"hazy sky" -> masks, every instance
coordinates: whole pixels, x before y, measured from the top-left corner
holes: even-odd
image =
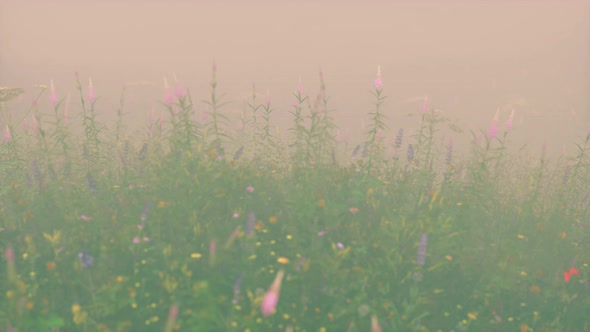
[[[136,121],[147,121],[151,109],[162,110],[157,101],[163,100],[163,76],[172,81],[174,72],[182,84],[190,89],[195,100],[208,98],[212,61],[218,63],[218,89],[234,102],[223,111],[239,115],[255,81],[261,99],[269,89],[277,121],[283,127],[290,124],[289,113],[300,76],[306,91],[314,97],[317,92],[319,67],[324,69],[332,113],[340,125],[355,134],[371,109],[373,100],[369,92],[372,88],[377,65],[381,65],[385,94],[389,96],[385,111],[389,118],[387,136],[392,138],[399,127],[414,129],[417,119],[405,116],[411,112],[419,112],[423,96],[428,96],[432,106],[459,120],[468,129],[485,129],[499,107],[502,123],[514,107],[516,112],[515,137],[522,141],[545,142],[558,148],[582,136],[590,122],[590,1],[264,1],[64,1],[3,0],[0,4],[0,86],[23,87],[28,92],[10,107],[17,113],[28,108],[36,90],[33,85],[54,80],[59,96],[72,95],[72,111],[77,107],[73,72],[78,71],[85,82],[91,76],[99,99],[98,106],[104,119],[112,119],[124,83],[147,81],[152,85],[129,86],[127,92],[127,110]],[[43,104],[49,112],[48,95]]]

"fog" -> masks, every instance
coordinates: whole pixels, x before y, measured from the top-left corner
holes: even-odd
[[[375,99],[371,96],[377,65],[381,67],[387,100],[384,111],[388,117],[387,137],[393,139],[399,127],[410,131],[417,126],[417,117],[407,117],[408,113],[419,113],[426,95],[432,107],[457,120],[465,129],[485,130],[498,109],[501,123],[515,110],[514,144],[529,144],[535,149],[546,143],[549,151],[560,152],[566,144],[568,152],[573,152],[573,143],[585,135],[590,121],[590,1],[234,1],[51,1],[3,0],[0,4],[0,86],[24,88],[27,92],[7,105],[16,121],[28,109],[38,90],[34,85],[54,82],[59,98],[72,97],[71,112],[79,111],[79,97],[75,89],[74,73],[78,72],[85,85],[91,76],[99,100],[96,105],[100,120],[113,121],[123,86],[127,85],[125,110],[130,128],[138,128],[148,121],[150,112],[163,113],[163,77],[173,84],[175,74],[179,83],[190,90],[194,100],[207,99],[210,93],[211,65],[217,64],[218,90],[233,102],[221,110],[235,118],[244,109],[244,100],[251,95],[253,82],[261,99],[269,92],[277,124],[286,129],[291,122],[293,95],[300,78],[305,91],[314,99],[319,87],[319,70],[323,70],[333,115],[343,131],[357,138]],[[45,93],[39,105],[50,115],[49,95]],[[206,108],[198,104],[199,112]]]

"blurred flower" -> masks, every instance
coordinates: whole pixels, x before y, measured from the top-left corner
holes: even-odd
[[[506,121],[505,124],[505,130],[508,131],[512,128],[514,115],[515,112],[513,108],[509,117]]]
[[[422,108],[422,112],[423,114],[427,113],[429,108],[428,102],[428,98],[429,97],[425,96],[423,101]]]
[[[340,242],[339,241],[336,245],[338,249],[343,250],[345,246]]]
[[[81,215],[81,220],[88,221],[90,221],[92,218],[86,215]]]
[[[232,302],[234,305],[238,303],[239,302],[239,298],[241,291],[241,286],[243,279],[243,272],[240,272],[234,284],[233,289],[233,298]]]
[[[299,76],[299,81],[297,87],[297,91],[299,95],[303,95],[303,87],[302,83],[301,76]]]
[[[418,249],[418,253],[417,262],[418,265],[424,265],[425,261],[428,240],[427,235],[426,233],[422,233]]]
[[[379,323],[378,320],[377,316],[373,314],[371,317],[371,332],[382,332],[382,328]]]
[[[133,238],[132,242],[135,244],[137,244],[141,242],[141,240],[139,236],[137,236]]]
[[[380,65],[378,65],[378,67],[375,82],[375,89],[377,90],[381,90],[383,87],[382,77],[381,72]]]
[[[246,186],[246,191],[251,193],[254,192],[254,188],[252,186],[248,186],[247,188]]]
[[[236,219],[239,218],[240,215],[238,213],[234,213],[232,216],[232,218]]]
[[[495,115],[488,129],[487,133],[489,138],[493,138],[492,139],[497,137],[497,129],[498,131],[497,125],[499,113],[499,111],[496,111]]]
[[[10,129],[8,125],[6,125],[5,132],[5,142],[10,142],[12,139]]]
[[[395,148],[398,149],[400,148],[403,142],[403,128],[400,128],[398,131],[394,144]]]
[[[357,214],[359,211],[359,209],[355,207],[351,207],[350,209],[349,207],[349,212],[353,214]]]
[[[255,214],[253,212],[249,212],[247,220],[246,233],[247,236],[251,236],[253,233],[253,231],[256,220]]]
[[[287,264],[289,263],[289,259],[286,257],[278,257],[277,260],[278,263],[283,264]]]
[[[215,263],[216,247],[216,242],[213,240],[210,241],[209,250],[209,260],[210,264],[214,264]]]
[[[262,314],[266,317],[272,315],[275,311],[279,300],[281,285],[284,274],[284,270],[280,269],[277,273],[276,277],[267,291],[264,296],[262,302],[261,306],[261,310]]]
[[[164,328],[164,332],[172,332],[176,326],[176,320],[178,316],[179,312],[179,308],[178,304],[174,304],[170,307],[169,312],[168,319]]]
[[[269,89],[267,89],[266,98],[265,96],[264,105],[267,107],[269,107],[271,102],[270,96]]]
[[[58,101],[55,89],[53,80],[51,80],[50,85],[50,101],[53,107],[56,107]]]
[[[564,272],[564,280],[566,283],[570,282],[571,276],[574,275],[579,275],[579,271],[575,268],[573,267],[568,271]]]
[[[327,232],[325,231],[319,231],[317,234],[318,237],[324,237],[322,236],[326,235]]]
[[[86,269],[92,266],[93,264],[93,260],[94,260],[92,256],[88,254],[84,249],[83,251],[79,252],[78,255],[79,260],[82,267],[82,268]]]
[[[93,84],[91,78],[89,78],[88,93],[88,101],[92,104],[95,100],[95,93],[93,88]]]
[[[409,163],[411,163],[413,161],[414,157],[414,149],[412,144],[409,144],[407,150],[407,158]]]

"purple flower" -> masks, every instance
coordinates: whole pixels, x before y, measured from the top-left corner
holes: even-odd
[[[241,291],[241,286],[243,279],[243,272],[240,272],[234,284],[233,289],[233,294],[234,294],[232,302],[233,304],[237,304],[239,302],[239,298]]]
[[[246,235],[248,236],[252,236],[255,222],[256,220],[255,214],[252,212],[251,211],[248,215],[246,230]]]
[[[411,163],[413,161],[414,157],[414,149],[412,144],[409,144],[407,150],[407,158],[409,163]]]
[[[88,252],[84,250],[80,252],[79,251],[78,257],[82,268],[86,269],[92,266],[93,264],[93,257],[87,253]]]
[[[401,146],[403,142],[403,128],[400,128],[396,137],[394,144],[396,149],[399,149]]]
[[[424,265],[426,256],[428,238],[426,233],[422,233],[418,249],[418,253],[417,262],[418,265]]]

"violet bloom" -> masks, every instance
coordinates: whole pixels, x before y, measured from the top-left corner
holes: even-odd
[[[233,289],[233,296],[234,294],[232,301],[233,305],[238,304],[241,291],[241,286],[243,279],[243,272],[240,272],[234,284]]]
[[[251,211],[248,215],[246,230],[246,235],[248,236],[252,236],[253,234],[254,225],[256,220],[255,214],[252,212]]]
[[[84,250],[80,252],[79,251],[78,257],[82,268],[87,269],[93,265],[93,257],[87,253],[88,252]]]
[[[424,265],[425,263],[425,259],[426,255],[428,238],[426,233],[422,233],[418,249],[418,253],[417,262],[418,265]]]

